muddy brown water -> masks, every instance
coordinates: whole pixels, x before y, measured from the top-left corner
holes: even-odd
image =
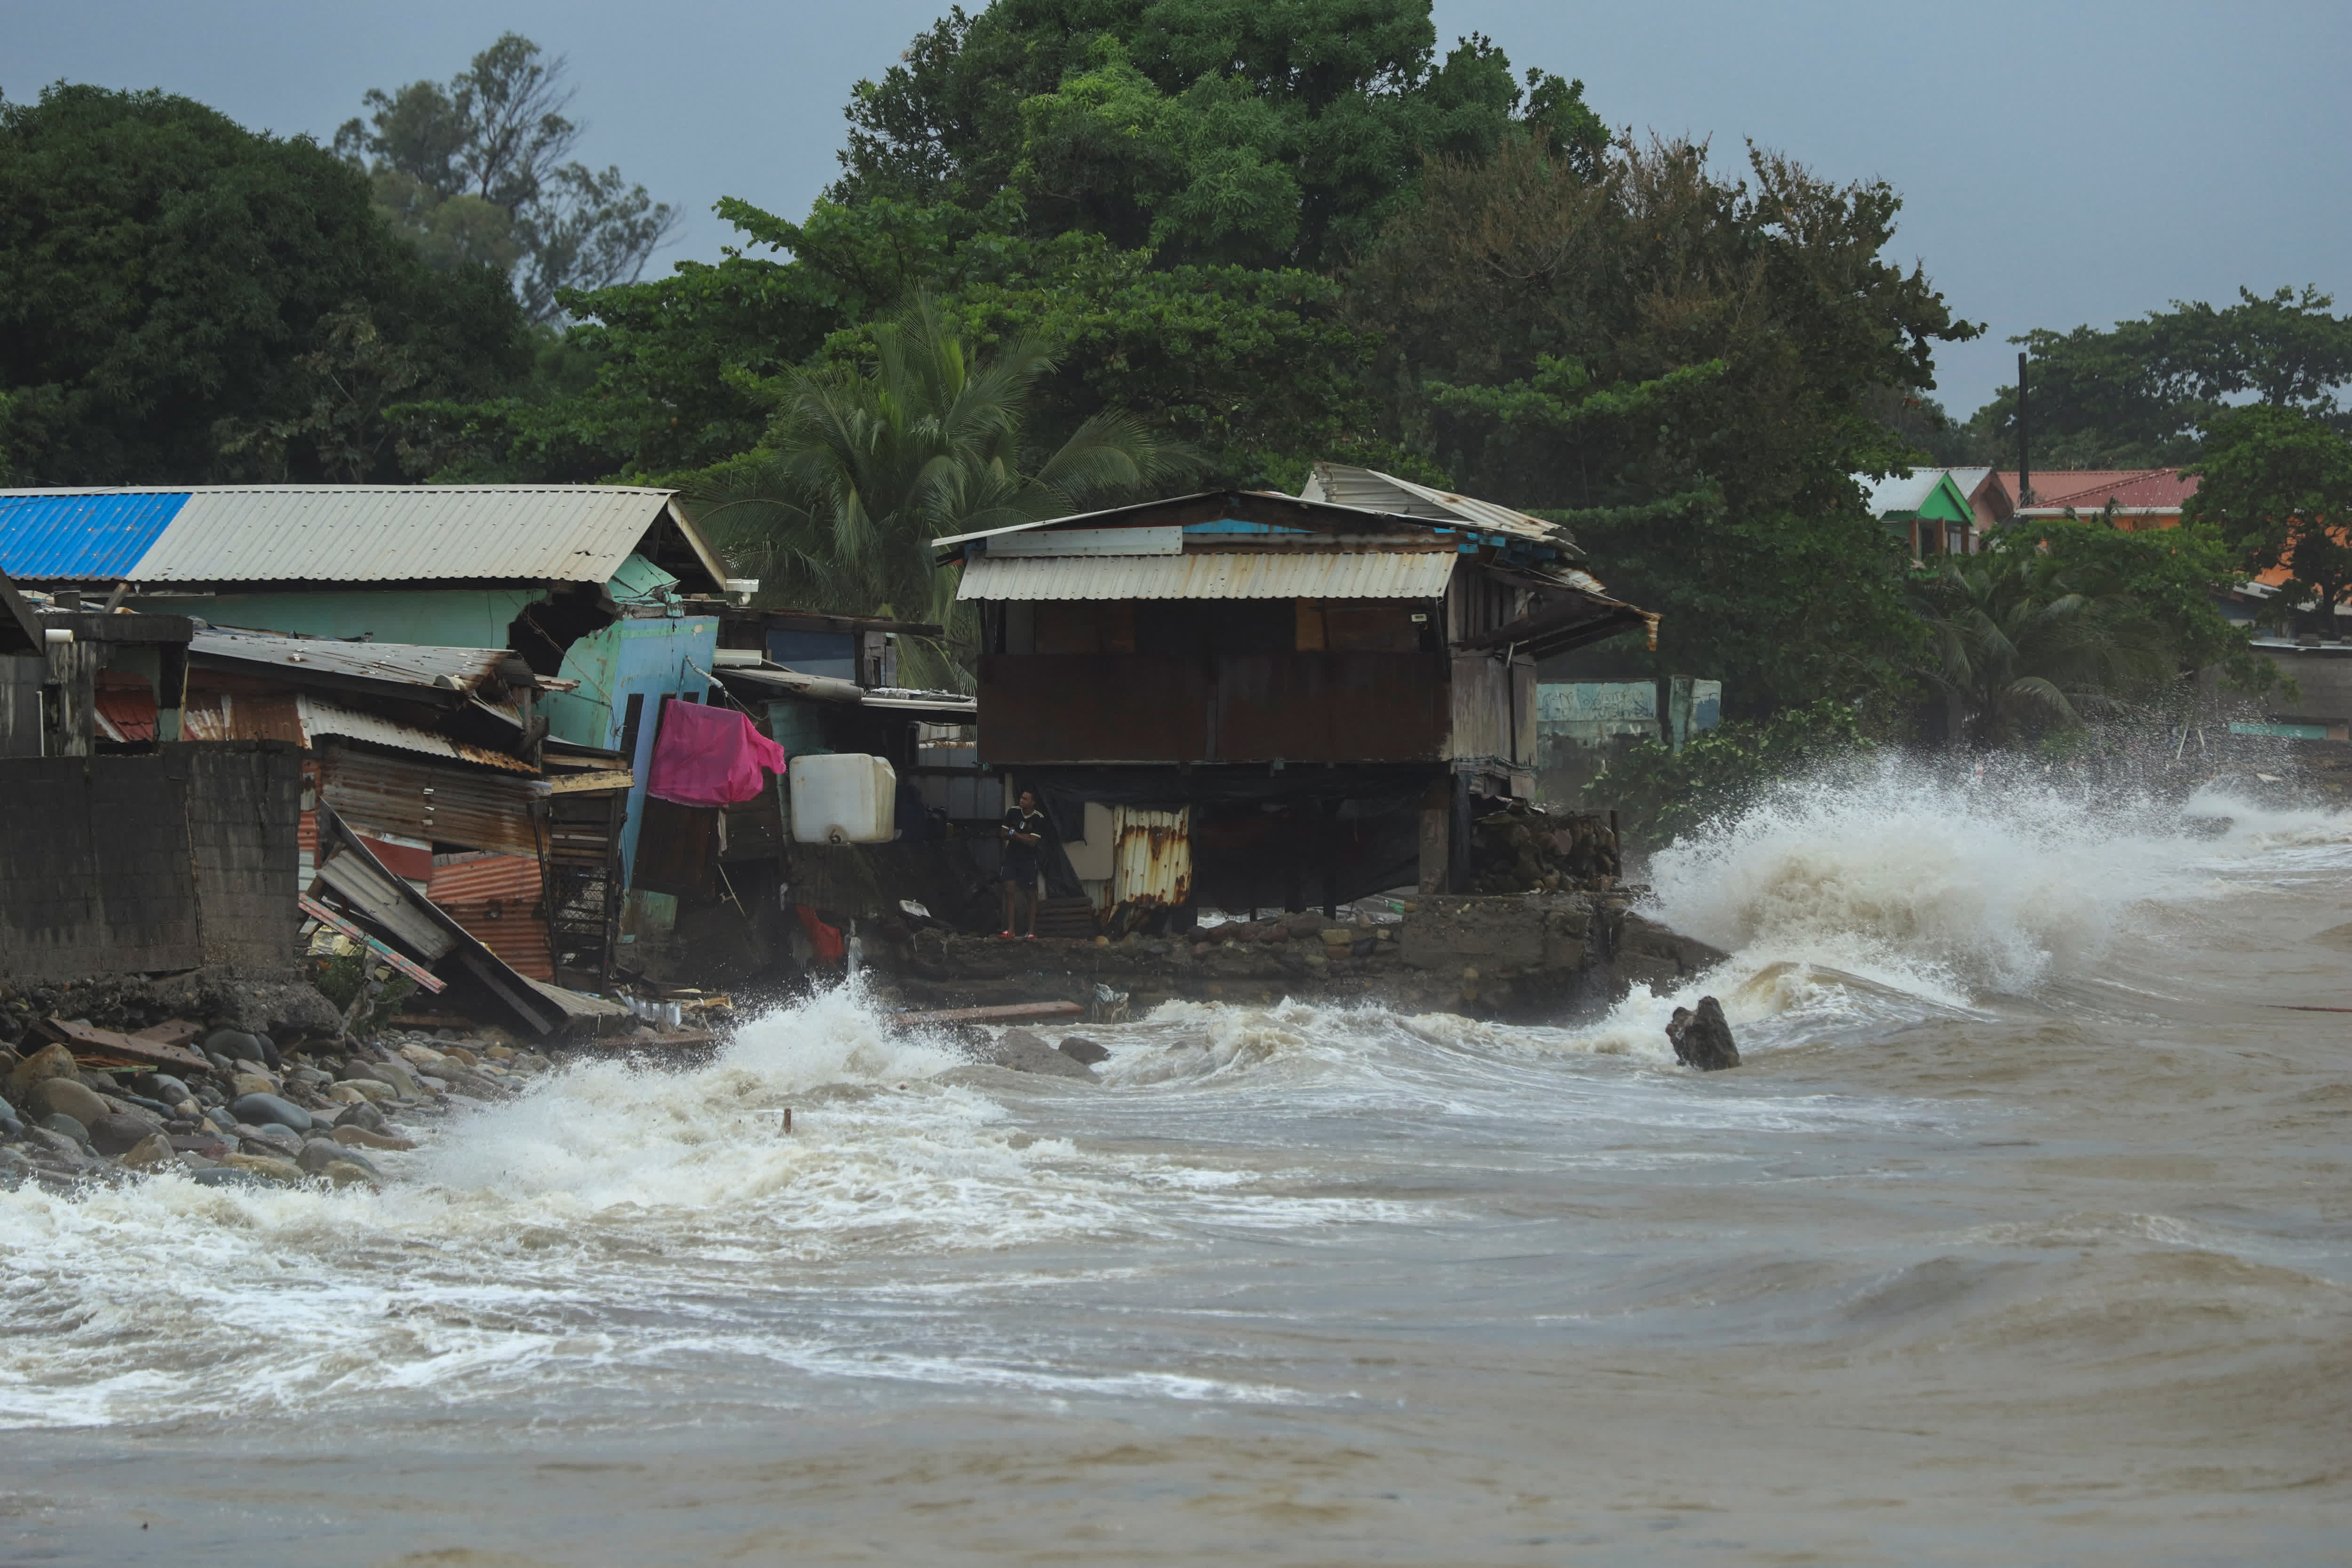
[[[2352,819],[2202,800],[2235,824],[2219,839],[2178,832],[2178,809],[1887,772],[1803,791],[1653,868],[1662,916],[1738,955],[1706,987],[1725,1000],[1748,1065],[1706,1078],[1674,1068],[1661,1028],[1677,997],[1639,998],[1589,1026],[1538,1029],[1376,1012],[1176,1005],[1110,1032],[1103,1088],[1012,1077],[889,1035],[845,994],[762,1019],[708,1068],[674,1076],[592,1064],[437,1126],[383,1194],[220,1193],[170,1180],[68,1200],[28,1190],[0,1195],[0,1562],[84,1564],[1120,1563],[2337,1563],[2349,1558],[2352,1018],[2273,1004],[2352,1005]]]

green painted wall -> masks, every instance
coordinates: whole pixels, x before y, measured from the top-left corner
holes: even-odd
[[[525,588],[463,588],[443,589],[352,588],[240,593],[176,599],[142,595],[139,609],[196,616],[221,626],[341,638],[371,637],[375,642],[469,647],[506,647],[509,627],[523,607],[545,596],[542,590]]]

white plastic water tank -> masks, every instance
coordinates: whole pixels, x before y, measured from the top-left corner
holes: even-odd
[[[889,842],[895,837],[896,776],[894,767],[884,758],[857,752],[794,756],[787,767],[793,835],[795,842],[866,844]]]

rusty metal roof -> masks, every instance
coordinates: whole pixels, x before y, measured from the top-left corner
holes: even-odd
[[[0,491],[0,546],[16,541],[26,562],[25,574],[64,579],[122,578],[142,584],[306,581],[325,583],[455,581],[606,582],[651,531],[666,523],[677,529],[719,587],[725,568],[665,489],[611,486],[282,486]]]
[[[521,759],[375,715],[328,703],[305,694],[296,698],[305,743],[315,749],[320,738],[339,737],[536,777],[539,770]]]
[[[958,591],[959,600],[1060,600],[1299,598],[1434,599],[1444,595],[1459,556],[1448,549],[1271,552],[1203,552],[1175,556],[1087,557],[978,557],[965,563]]]

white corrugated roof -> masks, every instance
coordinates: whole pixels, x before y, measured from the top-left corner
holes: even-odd
[[[1940,468],[1918,468],[1876,480],[1862,479],[1867,491],[1867,506],[1873,518],[1884,518],[1890,514],[1907,514],[1916,512],[1925,503],[1947,471]]]
[[[487,580],[605,582],[666,514],[672,491],[596,486],[270,486],[196,489],[128,574],[142,584],[289,581],[345,582]]]
[[[1465,523],[1507,534],[1557,543],[1564,542],[1564,530],[1532,516],[1498,504],[1439,490],[1368,468],[1318,461],[1299,495],[1302,500],[1325,501],[1375,511],[1451,523]]]
[[[1071,600],[1274,598],[1434,599],[1444,594],[1458,557],[1453,550],[1382,551],[1218,552],[1171,556],[1103,557],[977,557],[965,564],[957,594],[961,600]]]

